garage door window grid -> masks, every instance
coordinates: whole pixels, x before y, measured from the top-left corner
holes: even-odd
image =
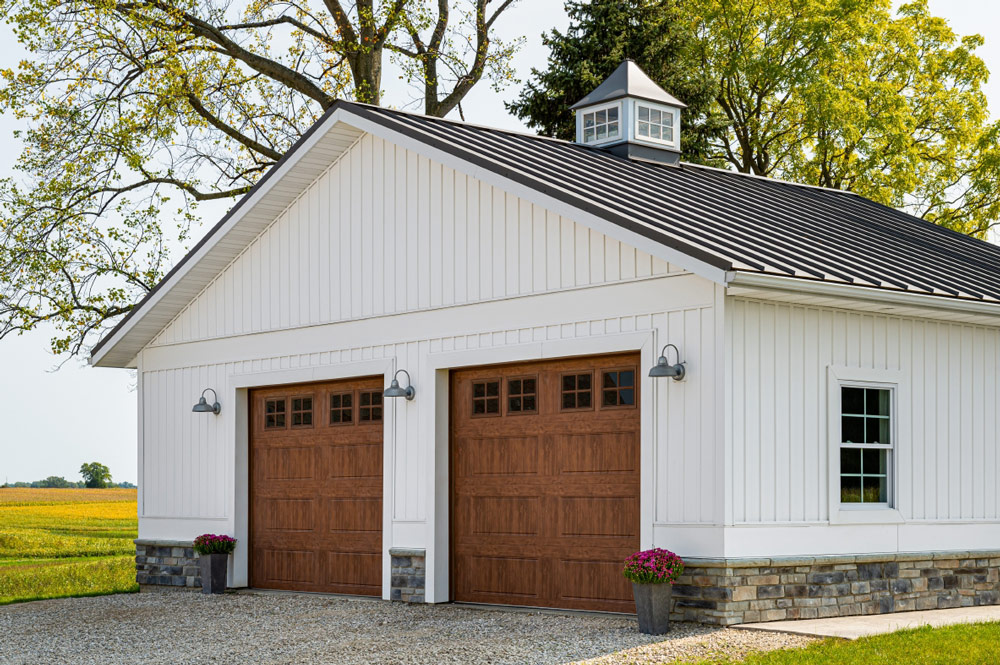
[[[309,428],[313,426],[313,398],[310,396],[292,397],[291,424],[293,428]]]
[[[283,399],[270,399],[265,401],[265,429],[282,429],[286,427],[286,401]]]
[[[330,425],[335,426],[351,425],[354,421],[354,392],[343,392],[330,394]]]

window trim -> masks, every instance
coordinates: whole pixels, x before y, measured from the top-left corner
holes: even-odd
[[[496,376],[473,379],[470,382],[470,388],[469,417],[478,419],[481,418],[496,418],[504,416],[505,412],[504,396],[506,391],[504,389],[505,377],[498,375]],[[477,399],[482,399],[484,404],[484,409],[490,397],[487,393],[481,398],[475,397],[475,384],[487,384],[491,382],[497,382],[498,386],[497,398],[497,411],[493,413],[486,411],[480,414],[475,413],[475,404]]]
[[[328,427],[340,427],[353,426],[357,424],[358,399],[356,390],[339,390],[335,391],[331,390],[327,394],[326,414]],[[351,406],[347,408],[350,414],[351,420],[349,421],[332,422],[332,416],[334,408],[332,405],[332,399],[336,396],[340,397],[347,396],[351,396]],[[341,413],[345,412],[345,407],[336,407]]]
[[[677,108],[640,99],[634,99],[632,107],[632,114],[631,125],[632,135],[635,141],[639,143],[646,143],[652,145],[661,145],[679,149],[680,123],[680,110]],[[663,113],[670,113],[672,116],[672,126],[673,138],[669,141],[647,137],[639,136],[639,106],[645,106],[650,109],[657,110]]]
[[[314,393],[298,394],[288,396],[286,405],[288,426],[289,429],[309,429],[315,427],[315,406],[316,402]],[[310,399],[310,409],[294,410],[294,401],[297,399],[301,400],[306,399]],[[310,413],[310,420],[309,424],[294,424],[294,418],[295,414],[303,414]]]
[[[596,387],[597,375],[599,371],[592,368],[583,370],[567,370],[559,374],[558,395],[558,412],[563,413],[586,412],[597,410],[596,404],[600,390]],[[563,398],[564,394],[563,381],[566,376],[579,376],[589,374],[591,378],[590,395],[590,406],[567,408],[563,406]],[[578,394],[584,391],[575,388],[574,394]]]
[[[899,498],[904,495],[901,491],[901,459],[905,454],[905,443],[910,440],[908,426],[909,420],[907,387],[903,373],[897,370],[884,370],[828,366],[828,397],[827,411],[828,465],[827,469],[829,518],[830,524],[897,524],[905,521],[899,510]],[[840,500],[840,453],[842,446],[842,424],[841,387],[853,387],[887,389],[891,391],[892,398],[890,413],[892,417],[891,444],[877,447],[890,450],[889,468],[887,476],[889,502],[868,504],[843,504]]]
[[[291,417],[289,399],[287,395],[279,397],[264,397],[262,413],[263,419],[263,431],[280,431],[290,429]],[[278,415],[284,416],[284,421],[283,425],[267,426],[267,415]],[[272,414],[267,413],[267,407],[269,402],[283,402],[283,411],[280,412],[276,411]]]
[[[639,375],[638,368],[634,366],[616,366],[612,367],[603,367],[599,369],[600,379],[597,389],[599,395],[597,401],[599,410],[617,410],[634,409],[638,408],[639,398]],[[633,372],[633,383],[632,387],[633,395],[633,404],[604,405],[604,394],[605,388],[603,384],[605,374],[609,372]],[[615,390],[620,391],[620,387]]]
[[[500,388],[503,394],[502,405],[505,416],[512,417],[539,415],[539,402],[541,397],[540,390],[540,384],[537,373],[535,374],[521,374],[504,376],[504,385]],[[531,410],[526,410],[512,411],[510,408],[510,401],[511,397],[510,388],[510,382],[518,380],[523,381],[527,379],[535,381],[535,391],[528,394],[535,398],[535,408]],[[522,387],[522,391],[517,397],[523,398],[525,394]]]
[[[577,142],[582,145],[597,146],[621,142],[626,139],[625,122],[621,99],[603,104],[582,108],[577,111],[578,116],[577,129]],[[616,137],[588,142],[584,141],[584,115],[592,113],[596,113],[602,110],[607,110],[612,108],[617,108],[618,112],[618,133]]]

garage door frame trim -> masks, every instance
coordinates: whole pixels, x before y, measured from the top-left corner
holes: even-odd
[[[249,391],[253,388],[291,384],[324,382],[363,377],[382,376],[384,386],[395,371],[397,360],[394,356],[382,359],[296,369],[261,371],[227,375],[225,388],[220,395],[232,408],[223,408],[219,425],[232,434],[224,439],[234,442],[234,448],[223,453],[235,456],[235,476],[226,477],[227,515],[234,515],[234,535],[240,543],[249,543],[249,515],[250,495],[249,460],[250,418]],[[382,598],[389,599],[391,577],[388,536],[392,531],[391,509],[392,455],[395,428],[394,409],[383,409],[383,507]],[[230,584],[235,587],[246,587],[249,581],[249,547],[236,547]]]
[[[648,377],[645,368],[655,365],[656,334],[654,330],[564,340],[558,340],[429,354],[422,362],[420,375],[434,380],[423,379],[422,397],[435,403],[435,418],[422,419],[421,438],[434,441],[434,464],[429,465],[428,487],[434,487],[433,508],[428,511],[429,530],[433,535],[433,545],[427,552],[426,602],[447,602],[450,597],[450,475],[450,409],[449,376],[451,370],[486,365],[551,360],[576,356],[604,355],[637,351],[641,357],[636,379],[642,381],[640,395],[640,544],[642,548],[652,547],[654,504],[653,487],[656,381]]]

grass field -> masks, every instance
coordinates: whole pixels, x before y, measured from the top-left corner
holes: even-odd
[[[133,540],[137,536],[136,493],[135,489],[44,489],[0,488],[0,605],[27,600],[136,591]]]
[[[1000,663],[1000,651],[997,647],[1000,636],[1000,622],[932,628],[928,627],[865,638],[854,641],[828,640],[814,644],[804,649],[777,651],[749,656],[742,665],[995,665]]]

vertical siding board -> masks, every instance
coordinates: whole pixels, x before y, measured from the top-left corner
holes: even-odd
[[[820,481],[824,467],[826,438],[825,433],[825,425],[821,420],[825,395],[826,376],[824,362],[820,355],[820,329],[829,334],[829,321],[821,322],[821,314],[816,310],[808,309],[803,312],[804,320],[804,333],[802,337],[804,377],[802,389],[803,399],[803,429],[802,444],[804,448],[804,484],[805,488],[804,519],[811,521],[818,521],[826,515],[824,502],[826,496],[825,487]]]
[[[786,401],[787,417],[782,421],[786,428],[783,434],[787,457],[788,491],[784,498],[788,506],[781,512],[784,519],[795,521],[805,521],[805,495],[804,480],[806,476],[806,468],[804,462],[804,453],[807,446],[804,435],[805,394],[803,390],[806,378],[804,363],[804,325],[805,311],[801,308],[792,308],[788,313],[789,317],[787,334],[784,347],[787,351],[787,363],[785,376],[778,375],[783,389],[782,394]],[[782,348],[779,337],[779,348]]]
[[[948,329],[949,364],[948,417],[948,426],[944,437],[949,441],[948,468],[948,501],[946,513],[948,517],[958,516],[962,514],[962,476],[963,464],[962,416],[962,393],[964,382],[962,378],[962,354],[960,327],[949,324]]]
[[[370,272],[372,285],[371,300],[371,311],[375,316],[386,313],[385,296],[385,279],[386,257],[391,255],[386,251],[385,224],[386,206],[391,204],[390,191],[385,186],[385,168],[384,164],[385,142],[380,139],[375,139],[372,148],[372,190],[373,194],[372,213],[371,267]]]
[[[363,137],[359,150],[360,164],[358,176],[361,181],[355,191],[360,191],[360,212],[359,219],[361,240],[360,244],[359,261],[364,277],[358,277],[359,284],[355,285],[353,292],[360,295],[360,307],[354,310],[364,316],[370,316],[374,310],[374,281],[371,277],[373,273],[374,231],[374,208],[377,199],[382,197],[373,186],[373,154],[375,148],[371,134]]]
[[[749,303],[747,307],[745,336],[748,352],[745,359],[745,376],[747,383],[744,396],[746,428],[745,449],[745,497],[746,511],[745,520],[749,522],[757,522],[761,520],[761,475],[760,454],[762,446],[761,435],[761,416],[763,408],[760,381],[762,370],[767,370],[767,359],[760,357],[763,350],[760,337],[761,327],[761,305],[757,303]]]
[[[469,267],[470,251],[470,237],[471,225],[469,221],[467,195],[467,179],[464,174],[454,173],[454,182],[455,262],[454,275],[454,299],[456,303],[464,303],[469,301],[470,285],[471,276]],[[475,266],[474,259],[470,265]]]
[[[926,444],[925,429],[923,425],[926,381],[924,368],[925,362],[912,362],[924,358],[923,345],[923,326],[915,325],[913,321],[903,321],[901,336],[908,341],[908,350],[899,366],[909,368],[909,390],[910,398],[909,411],[912,415],[914,425],[911,429],[911,441],[898,441],[898,446],[907,448],[897,453],[897,457],[902,457],[907,460],[908,472],[904,477],[909,485],[908,504],[899,508],[907,519],[924,519],[926,510],[923,488],[924,448]]]
[[[997,466],[997,456],[998,435],[996,414],[1000,404],[1000,396],[997,389],[997,372],[992,369],[997,367],[998,358],[997,351],[998,337],[989,330],[984,345],[984,409],[985,419],[983,429],[985,434],[984,465],[985,512],[984,516],[988,519],[997,519],[998,515],[996,478],[1000,477],[1000,470]]]
[[[683,332],[681,348],[685,349],[685,354],[691,363],[703,369],[690,378],[683,392],[684,400],[683,416],[684,422],[684,437],[681,442],[683,449],[684,473],[683,510],[682,519],[686,522],[698,522],[700,518],[700,506],[703,502],[702,489],[697,481],[702,474],[700,448],[711,448],[710,442],[703,438],[701,412],[701,384],[712,382],[704,380],[712,375],[706,374],[703,364],[704,356],[699,342],[702,338],[701,315],[700,310],[684,310],[683,315]],[[699,441],[701,445],[691,445]],[[603,262],[603,248],[601,259]]]
[[[442,285],[441,303],[445,305],[453,305],[455,301],[455,290],[456,276],[455,272],[456,258],[455,219],[455,198],[454,189],[455,173],[452,169],[444,168],[442,172],[441,197],[440,202],[442,231],[441,232],[442,262],[440,266]]]
[[[605,236],[594,230],[590,230],[589,236],[590,252],[590,273],[589,278],[586,283],[593,284],[603,283],[606,279],[606,257]]]
[[[511,205],[517,207],[518,233],[518,239],[519,243],[518,250],[519,261],[517,266],[520,272],[518,282],[518,294],[527,295],[534,291],[534,281],[535,275],[534,266],[536,262],[535,251],[533,245],[535,241],[533,207],[530,202],[512,196]]]
[[[478,186],[478,193],[480,236],[479,250],[480,286],[479,298],[484,300],[494,298],[493,270],[495,237],[493,231],[493,220],[492,187],[480,182]]]
[[[732,462],[732,497],[730,498],[733,520],[738,523],[747,521],[746,502],[746,470],[747,466],[746,453],[747,442],[746,400],[747,378],[746,363],[751,351],[748,335],[747,314],[748,306],[746,302],[737,300],[727,305],[727,313],[731,320],[731,333],[729,346],[733,351],[731,363],[732,374],[727,381],[727,389],[729,393],[729,404],[732,410],[732,426],[733,438],[731,442]]]
[[[581,286],[589,283],[590,277],[590,231],[588,228],[573,224],[575,251],[575,263],[576,269],[574,277],[573,286]]]
[[[969,408],[969,417],[971,432],[970,444],[972,449],[971,471],[972,479],[972,519],[983,519],[986,514],[986,501],[985,484],[991,480],[985,473],[985,451],[986,443],[982,423],[985,412],[985,354],[984,350],[985,336],[982,329],[973,329],[971,354],[972,360],[971,374],[972,380],[970,387],[971,396]]]
[[[427,291],[421,298],[420,304],[421,308],[441,306],[443,292],[442,279],[442,255],[443,257],[441,218],[441,166],[433,162],[427,162],[427,183],[421,183],[420,190],[426,201],[426,205],[421,205],[421,234],[425,239],[427,252],[420,255],[426,265],[421,272],[426,275],[426,284],[421,287]]]
[[[492,286],[491,297],[495,298],[504,297],[507,287],[506,277],[507,269],[507,256],[508,252],[507,241],[506,193],[498,188],[490,187],[490,201],[491,205],[488,211],[491,220],[492,234],[492,254],[489,260],[492,270]]]
[[[520,263],[520,238],[519,201],[517,197],[510,193],[504,193],[503,223],[505,231],[504,248],[504,283],[503,296],[508,297],[518,295],[520,291],[521,268]]]
[[[759,335],[762,347],[762,365],[760,375],[760,433],[759,437],[760,457],[757,481],[760,486],[759,519],[765,521],[776,521],[777,496],[779,492],[778,483],[787,484],[787,479],[777,477],[776,433],[775,422],[778,417],[778,406],[776,402],[777,384],[775,370],[778,364],[776,342],[774,335],[776,329],[778,306],[770,304],[761,307]]]

